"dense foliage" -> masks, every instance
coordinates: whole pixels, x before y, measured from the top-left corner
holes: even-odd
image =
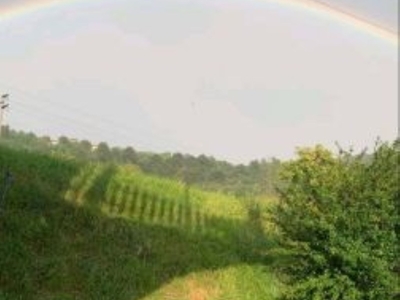
[[[319,300],[366,300],[395,299],[399,265],[399,198],[400,194],[399,175],[399,140],[391,145],[378,143],[372,156],[366,160],[362,154],[356,155],[342,151],[339,156],[335,156],[327,150],[319,146],[312,149],[303,149],[298,151],[298,159],[285,164],[282,172],[285,184],[281,189],[281,203],[277,211],[276,220],[288,243],[295,253],[295,259],[289,269],[293,287],[285,299],[308,300],[312,299]]]
[[[107,143],[102,142],[95,146],[87,140],[82,141],[61,137],[57,141],[53,141],[48,137],[39,137],[32,133],[17,132],[13,130],[7,129],[5,134],[1,140],[2,143],[14,148],[53,154],[58,156],[74,158],[84,161],[111,162],[119,164],[134,164],[138,166],[146,173],[178,180],[205,189],[233,194],[237,196],[266,195],[271,195],[275,194],[274,186],[280,165],[280,161],[276,159],[267,160],[255,160],[247,165],[234,165],[225,161],[216,160],[215,158],[203,155],[196,157],[192,155],[177,153],[168,153],[158,154],[146,152],[140,152],[131,147],[110,147]]]

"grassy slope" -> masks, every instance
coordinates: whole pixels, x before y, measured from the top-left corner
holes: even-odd
[[[259,219],[249,220],[247,211],[237,199],[187,188],[176,182],[145,176],[132,167],[118,167],[107,165],[88,165],[0,148],[0,170],[2,175],[7,165],[13,173],[15,180],[0,214],[0,299],[111,299],[115,300],[156,299],[183,299],[198,300],[221,299],[275,299],[279,292],[280,283],[264,263],[258,249],[268,247],[273,241],[264,238]]]

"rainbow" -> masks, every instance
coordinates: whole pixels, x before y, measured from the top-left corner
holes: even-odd
[[[32,0],[30,1],[20,1],[14,4],[10,4],[2,8],[0,5],[0,22],[16,18],[35,13],[44,9],[50,9],[54,7],[68,5],[79,2],[79,0]]]
[[[379,25],[366,20],[356,15],[329,5],[318,0],[269,0],[269,2],[276,3],[282,5],[296,7],[303,9],[333,20],[334,21],[347,25],[367,34],[385,41],[395,46],[399,45],[398,44],[398,33],[389,30]]]
[[[355,15],[328,5],[317,0],[257,0],[285,6],[298,8],[327,18],[333,21],[347,25],[367,34],[396,46],[398,46],[398,33],[394,32],[363,19]],[[30,0],[29,2],[21,3],[2,8],[0,6],[0,22],[11,19],[34,13],[41,10],[58,6],[70,5],[81,2],[94,1],[96,0]]]

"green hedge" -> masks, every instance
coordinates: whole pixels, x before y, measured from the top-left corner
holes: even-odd
[[[285,299],[346,300],[383,300],[396,299],[399,263],[399,197],[400,193],[399,168],[399,140],[392,144],[378,143],[372,155],[355,155],[343,151],[337,156],[320,146],[299,150],[297,159],[285,164],[282,174],[285,183],[281,190],[281,201],[276,213],[276,221],[282,231],[286,241],[293,251],[295,260],[287,270],[291,276],[291,288],[286,295]]]

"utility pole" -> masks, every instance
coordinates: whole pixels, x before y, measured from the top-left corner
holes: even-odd
[[[2,136],[3,130],[3,125],[4,113],[5,109],[9,107],[8,98],[9,100],[9,94],[4,94],[1,96],[0,105],[0,137]]]

